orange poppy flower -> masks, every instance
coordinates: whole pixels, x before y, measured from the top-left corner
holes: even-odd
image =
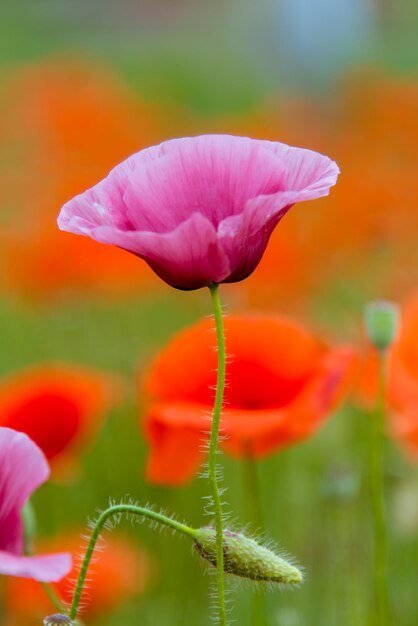
[[[148,587],[153,574],[151,561],[148,554],[137,546],[132,540],[108,535],[89,570],[89,580],[82,603],[82,612],[88,620],[110,613],[132,597],[145,591]],[[39,624],[44,616],[54,612],[54,608],[39,584],[28,579],[18,578],[11,578],[5,582],[6,587],[4,596],[7,626],[29,626]],[[43,546],[52,550],[52,546],[71,551],[78,562],[68,576],[59,583],[53,585],[65,605],[71,602],[74,582],[78,574],[79,564],[77,557],[82,551],[80,548],[83,542],[78,533],[66,533],[47,542],[43,542]]]
[[[278,301],[293,310],[309,296],[323,293],[325,284],[341,285],[340,276],[344,274],[347,284],[364,285],[370,298],[377,297],[384,290],[386,296],[403,296],[417,282],[418,272],[415,268],[418,188],[418,180],[415,174],[418,164],[417,134],[418,82],[415,78],[381,76],[375,69],[350,77],[339,94],[324,107],[319,104],[315,107],[306,100],[305,111],[298,106],[296,115],[289,110],[288,103],[271,103],[259,120],[258,112],[235,120],[239,129],[264,136],[268,127],[270,137],[278,136],[296,146],[301,140],[300,132],[307,134],[303,144],[332,156],[338,163],[342,172],[338,185],[327,201],[317,200],[314,210],[295,210],[283,219],[280,231],[275,232],[257,273],[241,287],[251,304],[276,307]],[[224,120],[222,128],[231,128]]]
[[[98,372],[80,367],[47,364],[35,366],[11,375],[0,382],[0,426],[7,427],[27,434],[43,451],[47,458],[61,465],[84,446],[96,433],[105,414],[115,401],[118,394],[118,383],[111,377]]]
[[[221,432],[225,439],[221,445],[230,454],[239,458],[247,455],[256,458],[261,458],[311,435],[336,407],[344,391],[354,354],[350,347],[331,349],[299,325],[281,317],[232,315],[225,319],[225,327],[228,356],[225,410],[221,422]],[[176,335],[158,357],[148,373],[145,386],[152,400],[142,425],[150,446],[146,474],[149,482],[175,485],[185,483],[193,477],[204,457],[203,442],[207,437],[216,381],[217,357],[214,347],[213,321],[205,320],[194,325]]]
[[[412,459],[418,460],[418,293],[407,301],[403,309],[401,330],[399,337],[390,350],[388,355],[386,393],[386,399],[388,414],[388,425],[390,434],[399,441],[409,454]],[[369,350],[363,358],[359,371],[358,396],[363,405],[371,410],[376,399],[378,384],[378,358],[376,352]]]
[[[8,290],[34,297],[43,297],[68,290],[88,289],[108,293],[129,293],[142,288],[153,280],[151,272],[128,255],[115,251],[103,250],[99,244],[59,232],[56,223],[57,210],[69,198],[89,187],[126,156],[150,144],[157,143],[168,135],[176,113],[145,102],[136,97],[110,72],[97,64],[83,60],[59,58],[35,63],[14,72],[6,84],[0,103],[0,156],[2,161],[0,188],[2,202],[1,255],[2,281]],[[96,272],[99,265],[104,271]]]

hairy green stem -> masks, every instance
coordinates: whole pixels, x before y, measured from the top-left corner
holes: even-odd
[[[216,545],[217,583],[219,610],[219,626],[226,626],[227,622],[225,591],[224,556],[223,533],[223,521],[222,502],[218,484],[217,467],[217,447],[225,384],[226,366],[226,354],[222,310],[217,283],[209,287],[211,295],[216,328],[218,359],[217,383],[211,430],[209,450],[209,479],[211,487],[214,509],[216,537]]]
[[[383,467],[384,425],[385,413],[386,362],[386,357],[384,351],[379,351],[379,386],[375,409],[370,417],[369,456],[370,484],[370,497],[372,514],[374,538],[374,583],[376,610],[376,623],[380,626],[389,626],[389,599],[388,576],[388,543],[384,496]]]
[[[88,570],[94,551],[97,541],[104,526],[109,519],[119,514],[125,514],[142,516],[194,538],[195,536],[195,530],[160,513],[155,512],[147,508],[128,504],[121,504],[117,505],[112,505],[102,512],[95,523],[94,528],[90,537],[80,570],[69,614],[71,620],[76,619],[83,588]]]

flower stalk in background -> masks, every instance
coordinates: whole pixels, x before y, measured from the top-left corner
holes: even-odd
[[[212,297],[218,345],[217,384],[209,447],[209,476],[215,515],[219,617],[220,626],[227,625],[224,579],[222,504],[218,484],[216,455],[224,392],[226,359],[221,308],[218,291],[219,283],[241,281],[250,275],[260,262],[273,230],[294,203],[327,195],[337,179],[339,171],[334,162],[320,154],[279,143],[225,135],[207,135],[172,140],[136,153],[111,171],[106,179],[64,204],[57,222],[62,230],[87,236],[99,242],[115,245],[144,259],[159,277],[175,288],[189,290],[209,287]]]
[[[380,626],[386,626],[391,623],[388,575],[388,542],[383,475],[384,428],[386,409],[387,359],[388,350],[395,340],[398,333],[399,321],[399,311],[397,306],[389,302],[373,302],[367,305],[365,313],[365,325],[368,338],[378,353],[379,368],[377,397],[374,409],[370,417],[369,440],[369,470],[370,498],[373,522],[374,540],[374,585],[376,616],[376,623]]]
[[[393,337],[393,342],[386,351],[386,368],[387,372],[386,389],[386,404],[389,434],[400,444],[407,454],[408,460],[415,462],[418,457],[418,415],[417,411],[418,395],[418,340],[418,297],[415,292],[406,301],[401,310],[402,324]],[[371,410],[378,394],[379,364],[379,349],[372,348],[366,351],[360,364],[357,388],[358,401],[367,410]],[[400,315],[390,304],[389,310],[393,310],[394,321],[398,319]],[[379,316],[382,316],[382,305],[378,304]]]

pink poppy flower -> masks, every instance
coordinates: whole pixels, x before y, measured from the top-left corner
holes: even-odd
[[[331,186],[335,184],[339,171],[337,165],[327,157],[315,152],[279,143],[225,135],[206,135],[172,140],[138,152],[114,168],[104,180],[65,204],[57,220],[61,230],[88,236],[99,242],[116,245],[144,259],[161,279],[174,287],[187,290],[196,289],[216,283],[241,281],[252,273],[261,259],[271,234],[278,222],[296,202],[314,199],[328,194]]]
[[[71,556],[67,553],[59,553],[36,556],[24,556],[24,531],[21,516],[22,508],[34,490],[47,480],[49,473],[49,467],[44,455],[38,446],[24,434],[20,433],[8,428],[0,428],[0,574],[29,578],[44,582],[56,582],[66,575],[71,570]]]

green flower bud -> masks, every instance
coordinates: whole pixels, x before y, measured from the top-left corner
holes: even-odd
[[[43,621],[44,626],[73,626],[74,622],[67,616],[60,614],[55,614],[45,618]]]
[[[268,548],[261,545],[254,540],[240,533],[224,531],[224,568],[227,573],[256,581],[262,581],[283,584],[296,584],[301,583],[303,578],[300,570]],[[196,530],[195,547],[201,556],[214,566],[216,566],[216,531],[212,528],[207,527]]]
[[[393,343],[397,336],[399,328],[399,321],[400,315],[398,305],[394,303],[385,301],[375,301],[366,305],[364,318],[367,335],[373,345],[380,351],[385,351]]]

